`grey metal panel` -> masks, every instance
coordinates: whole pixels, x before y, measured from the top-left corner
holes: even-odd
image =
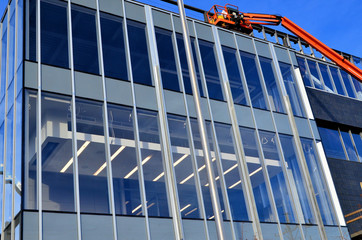
[[[280,133],[292,135],[293,133],[291,129],[289,121],[288,116],[283,114],[277,113],[274,112],[273,115],[275,120],[277,131]]]
[[[164,90],[165,101],[166,105],[166,111],[169,113],[173,113],[186,116],[185,107],[183,99],[183,94],[181,93]]]
[[[287,50],[274,46],[275,51],[278,59],[278,61],[284,62],[290,64],[290,61],[289,56]]]
[[[270,131],[275,131],[272,120],[271,113],[268,111],[258,109],[254,109],[254,111],[256,122],[258,129]]]
[[[206,239],[204,228],[204,222],[200,220],[192,220],[184,219],[183,221],[182,219],[183,228],[185,236],[185,239],[192,240],[199,240]]]
[[[213,221],[207,221],[207,223],[209,234],[210,240],[218,240],[216,230],[215,222]]]
[[[39,228],[38,224],[39,224],[38,220],[39,216],[37,215],[40,213],[36,212],[25,212],[27,211],[23,212],[23,227],[22,225],[23,231],[23,235],[25,238],[23,239],[30,240],[38,240],[39,238],[39,231],[38,233]]]
[[[132,101],[131,88],[131,84],[132,83],[123,81],[107,78],[105,79],[106,89],[107,101],[110,102],[127,105],[131,106],[133,105]]]
[[[125,2],[126,17],[129,19],[131,19],[139,21],[144,23],[146,22],[145,15],[144,7],[139,5],[128,2]]]
[[[172,220],[170,219],[153,218],[149,218],[150,229],[151,235],[151,239],[163,240],[167,240],[174,239],[173,226]]]
[[[281,226],[283,234],[283,236],[284,240],[288,240],[303,239],[301,235],[300,228],[298,225],[294,225],[288,224],[289,225],[283,224]]]
[[[281,238],[279,237],[278,226],[277,224],[267,223],[261,223],[262,232],[264,239],[273,240],[280,240]]]
[[[242,36],[236,35],[236,38],[239,49],[246,52],[253,53],[255,54],[255,52],[252,40],[248,38]]]
[[[328,240],[338,240],[342,239],[339,231],[339,227],[327,226],[325,226],[325,230]]]
[[[98,239],[107,240],[113,240],[112,220],[112,216],[92,215],[88,215],[82,214],[81,217],[81,223],[82,239],[93,240],[100,240]]]
[[[179,17],[177,16],[173,16],[174,26],[175,31],[179,33],[183,33],[182,28],[181,21]],[[187,21],[188,27],[188,28],[190,36],[195,37],[195,34],[193,25],[192,21],[187,20],[189,21]]]
[[[96,1],[94,0],[71,0],[71,2],[77,4],[91,8],[96,9]]]
[[[99,100],[103,100],[102,85],[102,77],[79,72],[75,72],[75,90],[76,96]]]
[[[253,120],[252,119],[252,115],[250,107],[243,106],[239,105],[235,105],[235,110],[237,117],[238,123],[240,126],[251,127],[249,128],[254,128]]]
[[[167,29],[172,31],[172,27],[170,14],[169,14],[155,10],[152,10],[152,14],[153,18],[154,26],[156,26]]]
[[[145,218],[117,216],[116,218],[117,230],[117,234],[118,240],[139,240],[146,239],[146,230],[144,226],[145,226]]]
[[[294,51],[289,51],[291,57],[292,63],[294,66],[298,66],[298,61],[297,63],[296,55]]]
[[[121,16],[123,16],[123,9],[122,4],[120,0],[97,0],[99,1],[99,5],[100,11],[102,11],[116,15]]]
[[[255,41],[255,43],[258,55],[261,56],[269,58],[272,58],[272,54],[271,56],[269,45],[265,43],[259,41]]]
[[[197,117],[196,112],[195,106],[193,98],[193,96],[187,95],[186,94],[187,104],[188,108],[190,117],[194,117],[195,118]],[[210,117],[207,106],[207,100],[205,98],[201,98],[200,101],[203,116],[206,120],[210,120]]]
[[[234,227],[237,239],[254,239],[254,233],[252,227],[252,223],[244,222],[234,222]]]
[[[155,91],[154,87],[151,87],[142,85],[134,84],[135,91],[136,105],[138,107],[154,110],[158,111],[157,110],[157,104]]]
[[[342,239],[349,240],[351,239],[349,234],[348,229],[347,227],[341,227],[341,229],[343,237]]]
[[[67,69],[60,68],[44,65],[42,65],[42,90],[59,93],[66,94],[71,94],[71,71]]]
[[[231,226],[230,224],[232,223],[228,222],[224,222],[224,228],[223,226],[224,230],[224,235],[225,239],[233,239],[233,238],[231,230]]]
[[[316,123],[314,120],[309,120],[311,125],[311,126],[315,139],[319,140],[321,139],[319,133]]]
[[[36,63],[25,61],[24,72],[24,87],[30,88],[37,89],[37,80],[38,76],[37,71],[37,63]]]
[[[210,104],[214,121],[220,122],[227,123],[231,124],[231,120],[229,115],[227,103],[213,100],[210,100]]]
[[[219,29],[218,32],[221,44],[222,45],[227,46],[232,48],[236,48],[234,39],[233,34]]]
[[[312,135],[309,127],[308,120],[303,118],[295,117],[295,122],[297,126],[298,131],[300,136],[303,137],[312,138]]]
[[[319,231],[317,226],[306,226],[304,225],[302,226],[305,238],[306,239],[320,240],[320,236]]]
[[[45,212],[44,214],[43,212],[43,239],[62,240],[66,239],[69,240],[76,240],[77,238],[77,226],[76,222],[77,222],[76,214],[53,213],[49,213]]]
[[[197,33],[198,38],[201,39],[212,42],[214,41],[211,27],[206,25],[195,22],[195,26]]]

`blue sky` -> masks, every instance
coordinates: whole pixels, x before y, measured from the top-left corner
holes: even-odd
[[[239,10],[245,12],[279,14],[287,17],[317,38],[326,44],[331,47],[357,56],[362,57],[362,4],[361,0],[271,0],[251,0],[247,1],[235,0],[184,0],[185,4],[191,5],[203,9],[208,10],[213,4],[224,5],[228,3],[239,6]],[[142,2],[146,2],[152,5],[158,6],[162,8],[170,8],[176,10],[178,8],[173,8],[169,5],[159,0],[139,0]],[[0,12],[2,13],[5,5],[9,0],[0,0]]]

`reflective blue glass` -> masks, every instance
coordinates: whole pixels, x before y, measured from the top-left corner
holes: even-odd
[[[317,65],[316,62],[312,61],[308,59],[307,62],[310,70],[311,76],[312,79],[314,84],[315,88],[319,89],[323,89],[323,84],[320,77],[318,73]]]
[[[348,156],[348,159],[351,161],[359,162],[357,154],[356,149],[355,149],[350,136],[349,132],[341,131],[340,130],[341,137],[342,137],[346,152]]]
[[[145,29],[146,25],[142,23],[134,22],[136,21],[127,20],[127,24],[128,36],[131,59],[133,79],[133,82],[152,86],[152,82],[150,65],[149,60],[147,42]]]
[[[338,94],[345,95],[345,93],[342,85],[341,80],[338,73],[338,69],[333,67],[329,67],[332,77],[334,81],[335,86]]]
[[[357,98],[361,100],[362,100],[362,83],[360,82],[355,78],[351,76],[353,84],[355,87],[355,89],[357,94]]]
[[[318,127],[319,132],[322,142],[325,153],[328,158],[345,159],[347,159],[344,152],[341,140],[339,135],[338,130],[328,129],[329,128]]]
[[[61,67],[69,68],[68,46],[68,42],[67,9],[67,4],[66,2],[50,0],[43,1],[41,3],[41,62],[43,63]],[[73,27],[77,28],[78,22],[73,22]],[[75,49],[79,48],[77,45]]]
[[[16,68],[17,70],[22,63],[23,61],[23,34],[24,30],[23,25],[23,0],[18,0],[18,7],[17,5],[18,10],[17,33],[17,68]]]
[[[361,161],[362,163],[362,140],[360,135],[358,134],[352,133],[352,135],[356,148],[360,163]]]
[[[25,20],[26,25],[26,29],[28,29],[28,31],[26,37],[26,48],[27,46],[26,53],[26,59],[31,61],[35,61],[37,60],[36,49],[36,24],[37,4],[37,0],[28,0],[26,6],[26,22]]]
[[[12,81],[13,81],[15,69],[14,70],[15,64],[15,21],[16,17],[14,12],[13,12],[10,19],[9,26],[9,46],[8,69],[8,87],[10,83]]]
[[[324,176],[322,172],[322,168],[319,162],[319,160],[316,154],[316,150],[312,141],[314,140],[301,138],[301,141],[305,158],[307,163],[309,172],[312,182],[315,194],[323,222],[326,225],[334,225],[336,222],[333,213],[332,205],[328,196],[328,192],[326,184],[324,180]]]
[[[328,71],[327,66],[324,64],[318,63],[320,71],[322,75],[325,86],[325,90],[329,92],[334,92],[333,87]]]
[[[2,55],[1,53],[1,77],[0,96],[0,100],[1,102],[5,95],[6,85],[6,78],[7,60],[7,15],[5,15],[5,17],[3,21],[2,38],[1,45],[2,43],[2,49],[6,51],[1,51]]]
[[[266,86],[269,99],[271,106],[271,110],[278,112],[285,113],[282,102],[277,82],[273,64],[271,59],[266,58],[262,57],[259,57],[260,63]]]
[[[20,211],[21,203],[21,196],[22,190],[21,192],[22,176],[22,158],[23,140],[22,136],[23,130],[23,108],[22,110],[23,102],[23,93],[21,90],[18,96],[17,95],[16,104],[16,118],[15,123],[16,127],[15,140],[15,178],[14,182],[16,191],[15,190],[14,209],[15,215]]]
[[[0,128],[0,152],[1,156],[4,154],[4,124],[5,126],[4,122],[2,122]],[[3,177],[1,174],[0,181],[0,192],[1,196],[3,196]],[[4,164],[3,157],[2,157],[1,157],[0,162],[0,169],[3,173],[4,169]],[[4,197],[0,197],[0,206],[3,206],[3,198]],[[4,207],[0,207],[0,214],[2,214],[3,208]],[[0,226],[2,226],[2,219],[0,219]]]
[[[263,109],[267,109],[263,92],[261,84],[261,80],[258,72],[256,64],[257,64],[255,55],[253,54],[248,53],[240,51],[241,61],[242,59],[243,68],[248,87],[251,100],[253,108],[254,107]]]
[[[310,87],[312,86],[309,73],[305,63],[305,59],[300,57],[297,57],[297,60],[302,77],[303,81],[305,86],[310,86]]]
[[[72,5],[72,25],[73,45],[74,65],[74,69],[77,71],[87,72],[88,73],[99,74],[99,70],[98,51],[97,44],[96,21],[96,12],[93,10],[75,5]]]
[[[157,45],[158,55],[160,66],[162,82],[163,88],[169,90],[180,91],[176,66],[174,51],[172,39],[172,32],[170,31],[155,27],[155,32]]]
[[[4,175],[5,175],[5,208],[4,207],[5,214],[5,218],[4,223],[6,227],[7,222],[11,223],[12,211],[12,196],[13,188],[12,190],[13,164],[13,142],[14,138],[13,133],[14,111],[12,107],[8,114],[7,113],[6,132],[6,155],[5,164],[6,166]]]
[[[285,63],[279,62],[280,69],[283,77],[284,83],[292,108],[294,115],[299,116],[304,116],[304,114],[301,102],[299,97],[297,85],[296,84],[293,75],[291,65]]]
[[[104,67],[104,73],[106,77],[115,78],[117,79],[128,80],[127,67],[124,38],[123,27],[123,19],[112,15],[101,12],[100,15],[101,32]]]
[[[350,81],[349,76],[345,71],[340,69],[341,75],[342,78],[347,91],[349,97],[355,98],[355,94],[354,93],[353,88]]]
[[[233,98],[234,103],[237,104],[247,105],[247,102],[241,77],[238,65],[237,57],[237,53],[236,50],[228,47],[222,46],[224,60],[227,71],[230,86]]]
[[[294,202],[297,209],[301,209],[303,218],[305,223],[310,224],[317,224],[311,210],[310,203],[307,193],[307,187],[305,182],[302,176],[298,160],[296,155],[297,149],[296,151],[295,145],[293,141],[293,137],[291,136],[280,134],[280,139],[283,151],[286,164],[287,172],[292,174],[288,174],[289,178],[289,183],[293,191],[297,192],[298,196],[299,202]]]
[[[14,82],[13,80],[7,90],[7,112],[9,112],[9,110],[13,107],[14,103]]]
[[[208,91],[209,95],[209,98],[223,101],[224,99],[220,81],[217,64],[216,61],[214,49],[214,44],[210,42],[199,40],[199,45],[201,56],[202,63],[205,75],[205,78]]]

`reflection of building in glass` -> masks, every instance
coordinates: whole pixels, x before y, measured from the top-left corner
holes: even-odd
[[[358,115],[362,91],[361,84],[333,64],[285,46],[288,35],[278,35],[273,42],[213,27],[198,20],[188,19],[192,51],[209,149],[210,161],[205,158],[198,124],[180,21],[177,14],[134,2],[110,0],[85,1],[77,0],[72,3],[59,0],[11,0],[1,21],[0,148],[1,239],[217,239],[216,226],[222,227],[224,239],[348,239],[361,233],[360,173],[362,156],[362,123]],[[221,223],[215,218],[215,204],[220,207]],[[208,173],[208,162],[213,170]]]

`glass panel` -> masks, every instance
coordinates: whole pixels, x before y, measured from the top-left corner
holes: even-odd
[[[279,91],[273,64],[271,59],[266,58],[262,57],[259,57],[260,62],[264,79],[266,86],[268,94],[269,101],[271,105],[271,110],[274,111],[278,112],[285,113]]]
[[[254,107],[263,109],[267,109],[264,96],[258,71],[256,65],[256,58],[254,54],[247,53],[242,51],[240,51],[240,56],[242,61],[243,67],[244,72],[248,87],[251,100],[253,108]]]
[[[25,20],[26,28],[26,59],[32,61],[36,61],[36,22],[37,4],[37,0],[26,0],[26,9],[25,14],[26,12],[26,22]],[[4,21],[7,19],[5,16]]]
[[[117,79],[128,80],[127,67],[125,51],[124,37],[123,32],[123,22],[122,18],[111,15],[101,12],[100,15],[101,32],[102,40],[102,44],[104,67],[104,73],[106,77],[116,78]]]
[[[333,67],[329,67],[331,74],[335,84],[336,88],[338,94],[345,95],[341,81],[341,80],[338,73],[338,69]]]
[[[0,128],[0,152],[1,156],[5,156],[4,155],[4,139],[5,141],[4,134],[4,120],[2,117],[2,122]],[[3,196],[3,190],[4,192],[3,185],[3,174],[1,174],[0,179],[0,196]],[[3,157],[1,157],[0,160],[0,170],[3,171],[4,171],[4,162]],[[2,214],[3,210],[2,203],[3,205],[3,197],[0,197],[0,214]],[[2,219],[0,219],[0,226],[2,226]]]
[[[325,86],[325,90],[329,92],[334,92],[333,87],[328,71],[327,66],[323,64],[319,63],[318,62],[319,68],[320,70],[322,75]]]
[[[362,162],[362,140],[360,135],[358,134],[352,133],[352,135],[356,148],[358,154],[359,160],[360,161]]]
[[[108,189],[106,169],[101,174],[95,175],[96,172],[106,161],[104,138],[103,116],[102,105],[96,102],[76,99],[76,113],[77,147],[77,152],[79,175],[80,212],[99,213],[109,213],[109,208]],[[68,173],[72,169],[73,157],[61,168],[61,172]]]
[[[181,214],[183,218],[200,218],[200,214],[194,178],[189,179],[186,183],[181,183],[185,178],[193,174],[194,174],[192,160],[190,154],[189,142],[188,138],[186,118],[173,115],[168,115],[168,123],[172,148],[173,162],[174,169],[176,177],[177,187],[180,206],[181,210]],[[156,179],[164,175],[163,171]]]
[[[13,167],[13,134],[14,108],[11,108],[7,115],[6,130],[6,140],[5,138],[6,144],[6,156],[5,183],[5,199],[4,209],[5,215],[4,222],[5,226],[11,222],[12,214],[12,195],[13,191],[12,187]]]
[[[23,53],[24,30],[23,23],[24,25],[23,12],[23,0],[18,0],[18,4],[17,8],[18,8],[17,31],[17,65],[16,69],[20,68],[19,67],[22,63],[24,58]]]
[[[280,223],[296,223],[294,216],[290,198],[286,182],[281,165],[281,163],[278,151],[276,144],[276,137],[275,133],[259,131],[260,135],[260,140],[262,145],[262,149],[264,154],[265,164],[268,172],[272,190],[273,192],[275,202],[279,217]]]
[[[268,240],[280,240],[279,232],[278,229],[278,225],[276,224],[264,223],[260,223],[263,236],[263,239]]]
[[[349,76],[346,72],[340,69],[341,75],[347,91],[349,97],[355,98],[355,94],[354,93],[353,88],[350,81]]]
[[[327,158],[346,159],[345,152],[344,152],[341,140],[339,134],[337,130],[327,129],[329,128],[318,127],[319,132],[322,142],[324,151],[325,151]]]
[[[223,170],[223,174],[225,181],[231,211],[233,220],[240,221],[245,221],[249,220],[247,210],[244,194],[242,182],[235,153],[233,141],[232,130],[231,126],[229,125],[219,123],[215,123],[215,129],[217,137],[219,147],[221,155],[221,161]]]
[[[134,83],[139,83],[148,85],[152,86],[151,72],[148,54],[148,50],[145,30],[146,26],[145,24],[136,22],[127,19],[128,36],[131,59],[133,79]]]
[[[300,101],[298,92],[298,88],[295,82],[292,71],[291,65],[285,63],[279,62],[280,69],[282,74],[286,90],[292,107],[293,113],[294,115],[299,116],[304,116],[303,107],[302,109],[302,104]]]
[[[14,207],[14,211],[15,216],[20,211],[22,199],[22,170],[23,164],[22,159],[23,139],[23,98],[22,91],[21,91],[18,96],[16,100],[16,120],[15,125],[16,123],[15,144],[15,177],[14,182],[15,186]],[[0,143],[1,145],[1,141],[0,139]]]
[[[307,61],[311,75],[312,80],[314,84],[315,88],[319,89],[323,89],[323,84],[320,77],[318,73],[318,71],[317,67],[316,62],[312,61],[308,59]]]
[[[268,193],[266,187],[266,181],[263,172],[263,168],[260,161],[259,155],[259,151],[257,146],[256,139],[255,130],[246,128],[240,127],[240,131],[245,155],[252,187],[259,217],[260,222],[275,222],[276,220],[273,214],[271,207]]]
[[[303,239],[300,232],[300,227],[297,225],[293,225],[287,224],[289,225],[282,224],[284,225],[281,225],[282,230],[283,234],[283,239],[286,240],[298,240]]]
[[[3,24],[2,35],[1,48],[4,49],[5,49],[5,51],[1,51],[1,77],[0,96],[0,100],[3,101],[5,95],[6,87],[6,80],[7,64],[7,21],[7,16],[6,14],[3,23],[6,23],[6,24]]]
[[[362,83],[360,82],[355,78],[351,76],[353,84],[354,84],[357,95],[357,98],[360,100],[362,100]]]
[[[173,44],[172,41],[172,32],[155,27],[156,40],[157,44],[158,55],[160,64],[161,75],[163,87],[164,88],[169,90],[180,91],[177,72],[176,67]]]
[[[294,203],[296,207],[297,212],[303,217],[304,223],[311,224],[317,224],[311,210],[310,205],[309,199],[307,193],[307,187],[305,182],[302,176],[298,160],[296,155],[296,151],[295,145],[293,141],[293,136],[284,135],[280,134],[280,139],[283,150],[286,166],[287,171],[289,178],[289,182],[292,189],[291,189],[295,196],[294,198],[295,202]]]
[[[349,133],[348,132],[340,131],[341,137],[342,137],[346,152],[350,161],[353,161],[357,162],[359,161],[358,158],[356,151],[354,147]]]
[[[71,106],[71,98],[67,97],[62,97],[55,95],[42,94],[42,132],[44,133],[42,141],[42,205],[44,210],[63,211],[75,212],[74,201],[73,167],[69,167],[68,171],[62,171],[63,168],[69,160],[73,158],[72,149]]]
[[[312,182],[316,199],[319,207],[323,222],[326,225],[334,225],[335,221],[334,217],[332,213],[333,212],[332,207],[330,200],[328,196],[327,188],[323,177],[322,168],[319,163],[319,160],[316,155],[316,151],[313,142],[314,140],[301,138],[301,141],[305,158],[307,163],[309,172]]]
[[[143,171],[146,193],[147,207],[149,216],[169,217],[170,216],[168,208],[167,196],[165,180],[164,176],[160,177],[157,181],[153,181],[160,173],[164,171],[162,155],[159,135],[157,113],[144,110],[137,110],[137,114],[139,127],[139,133],[141,150]],[[124,178],[128,178],[137,173],[138,168],[134,167]],[[141,213],[141,205],[132,210],[138,215]]]
[[[74,62],[74,66],[75,70],[95,74],[99,74],[99,68],[98,53],[97,44],[96,21],[96,12],[93,10],[75,5],[72,5],[72,26],[73,42]]]
[[[67,68],[69,67],[68,53],[67,12],[67,3],[59,1],[50,0],[44,1],[44,0],[41,3],[41,62],[43,63],[57,66]]]
[[[312,87],[312,86],[309,73],[305,63],[305,59],[300,57],[297,57],[297,60],[302,77],[303,81],[305,86],[309,86]]]
[[[9,47],[8,52],[9,50],[8,63],[9,68],[8,71],[8,87],[12,81],[14,77],[14,73],[15,69],[14,70],[15,62],[15,21],[16,17],[15,15],[15,11],[13,11],[11,16],[9,24]],[[15,10],[15,4],[12,4],[15,2],[11,2],[13,3],[11,4],[14,10]]]
[[[221,85],[219,75],[218,69],[215,56],[214,48],[214,44],[206,41],[200,40],[199,41],[199,45],[202,62],[203,67],[205,75],[206,83],[209,95],[209,98],[223,101],[224,99]]]
[[[108,104],[109,135],[110,139],[110,150],[112,165],[112,170],[115,206],[115,214],[134,215],[143,210],[140,207],[138,212],[132,210],[136,208],[141,204],[139,184],[138,174],[134,174],[126,179],[126,175],[133,169],[137,168],[137,163],[133,122],[134,120],[132,108]],[[97,175],[102,174],[106,175],[106,165],[102,164],[96,172]]]
[[[237,53],[235,49],[230,48],[223,46],[222,47],[225,64],[227,71],[229,82],[233,98],[234,103],[237,104],[247,105],[247,102],[241,77],[238,65],[237,57]]]
[[[27,91],[25,99],[25,105],[28,106],[25,110],[25,134],[24,169],[24,206],[25,209],[37,209],[37,194],[36,196],[37,188],[36,180],[37,148],[37,132],[36,134],[37,107],[36,103],[37,101],[37,97],[36,93]]]

